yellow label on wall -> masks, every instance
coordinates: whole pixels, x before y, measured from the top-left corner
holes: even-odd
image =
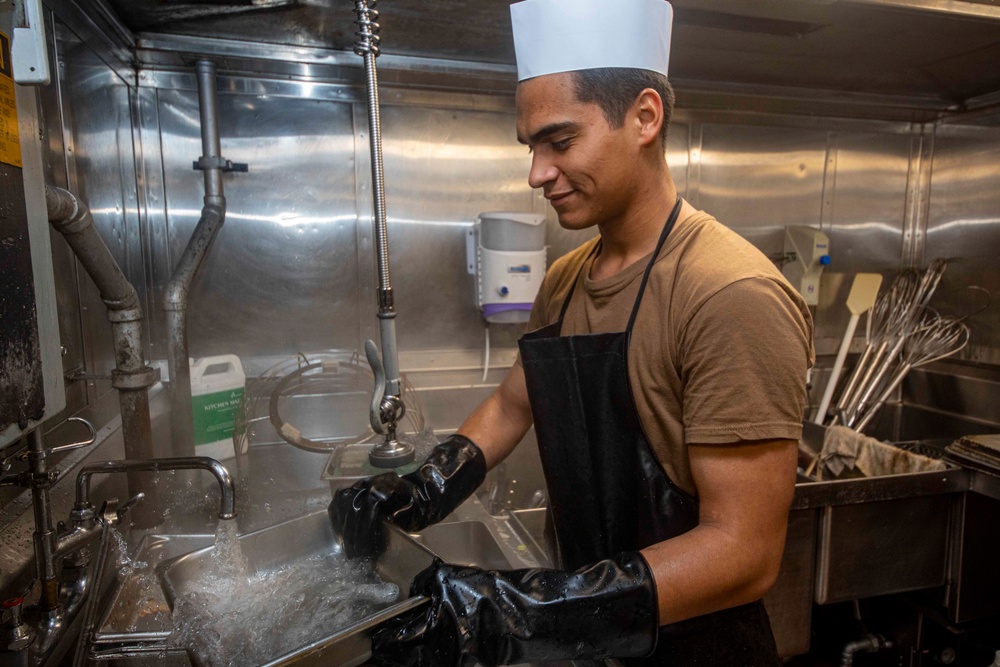
[[[16,104],[15,84],[12,78],[12,69],[10,59],[10,41],[7,35],[0,33],[0,162],[21,168],[22,164]]]

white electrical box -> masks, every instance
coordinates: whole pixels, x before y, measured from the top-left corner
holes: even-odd
[[[527,321],[536,295],[544,277],[546,265],[544,214],[497,212],[480,214],[478,223],[470,232],[467,250],[469,255],[469,272],[477,276],[477,305],[481,308],[484,319],[492,323],[522,323]]]
[[[820,281],[824,269],[831,261],[828,236],[819,229],[803,226],[788,226],[786,230],[784,245],[785,262],[782,268],[783,275],[802,295],[807,305],[813,306],[818,304]]]

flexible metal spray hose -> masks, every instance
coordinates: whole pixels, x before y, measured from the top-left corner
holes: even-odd
[[[376,62],[380,47],[378,12],[375,8],[376,0],[354,0],[357,28],[354,52],[363,58],[364,62],[370,143],[377,267],[378,277],[377,303],[381,346],[381,361],[370,343],[365,350],[377,379],[371,408],[370,423],[375,431],[386,436],[384,442],[373,449],[369,459],[375,466],[392,467],[410,462],[413,458],[413,447],[398,442],[396,436],[397,423],[402,419],[405,409],[401,396],[402,392],[395,327],[395,309],[389,269],[389,259],[378,85]]]

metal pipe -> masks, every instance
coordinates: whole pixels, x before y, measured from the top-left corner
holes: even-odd
[[[218,461],[209,457],[180,457],[145,460],[131,460],[105,461],[87,465],[78,473],[76,487],[76,509],[83,510],[90,506],[90,480],[93,475],[100,474],[140,472],[160,472],[166,470],[187,470],[198,469],[205,470],[213,474],[219,484],[221,493],[220,519],[231,519],[236,516],[235,501],[235,484],[228,470]]]
[[[87,661],[86,654],[96,620],[97,611],[101,588],[108,558],[111,552],[111,523],[102,524],[101,540],[94,570],[92,586],[93,594],[87,599],[83,619],[83,627],[80,633],[73,661],[73,667],[84,667]]]
[[[94,225],[92,216],[87,206],[70,191],[46,185],[45,191],[48,216],[53,227],[61,233],[99,290],[102,300],[108,308],[108,318],[111,323],[116,367],[112,374],[112,385],[119,393],[121,408],[125,457],[134,459],[150,458],[154,456],[147,390],[158,380],[158,372],[146,365],[143,354],[142,315],[137,292],[127,279]],[[143,508],[135,513],[133,520],[138,527],[155,526],[155,515],[151,508]],[[142,483],[134,477],[129,480],[129,495],[135,495]]]
[[[45,449],[41,429],[37,427],[28,437],[28,458],[32,479],[32,502],[35,526],[33,537],[36,567],[41,586],[41,607],[48,612],[59,607],[58,588],[58,576],[55,565],[55,554],[56,534],[53,527],[49,491],[52,478],[47,469],[47,453]]]
[[[46,186],[45,191],[47,209],[51,224],[65,236],[80,261],[99,289],[102,299],[111,310],[127,310],[140,307],[136,291],[123,273],[104,242],[94,229],[90,212],[84,203],[72,193],[61,188]]]
[[[872,653],[888,648],[892,648],[892,642],[878,635],[868,635],[863,639],[851,642],[845,645],[842,651],[841,662],[841,667],[852,667],[853,663],[854,654],[862,651]]]
[[[47,459],[51,451],[45,448],[42,432],[39,427],[26,437],[29,471],[21,476],[19,483],[31,489],[35,530],[33,536],[35,563],[40,589],[34,639],[20,649],[26,651],[18,660],[18,664],[42,665],[47,663],[70,628],[89,590],[88,563],[87,553],[82,550],[97,533],[93,511],[71,514],[74,524],[74,528],[58,536],[53,527],[49,489],[58,477],[57,472],[48,470]],[[57,568],[58,560],[74,551],[78,558],[63,563],[62,568]]]
[[[217,68],[214,62],[205,60],[196,62],[196,74],[198,83],[202,146],[203,157],[212,158],[221,158],[221,143],[218,118],[219,120],[217,93]],[[204,184],[206,197],[223,197],[222,172],[221,168],[204,169]]]
[[[171,431],[174,455],[191,457],[194,453],[189,357],[186,323],[186,312],[190,288],[209,248],[225,221],[226,209],[222,178],[224,163],[221,156],[217,94],[217,67],[212,61],[197,61],[196,68],[198,85],[203,155],[197,164],[204,174],[205,197],[200,219],[165,289],[163,307],[166,315],[167,349],[172,401],[171,418]]]

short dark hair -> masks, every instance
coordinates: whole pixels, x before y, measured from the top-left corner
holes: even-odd
[[[674,92],[666,76],[655,71],[629,68],[598,68],[574,71],[575,93],[577,100],[583,103],[594,103],[600,107],[609,125],[615,129],[623,126],[626,114],[642,91],[648,88],[655,90],[662,99],[664,110],[664,118],[660,133],[661,146],[666,149],[669,126],[675,101]]]

